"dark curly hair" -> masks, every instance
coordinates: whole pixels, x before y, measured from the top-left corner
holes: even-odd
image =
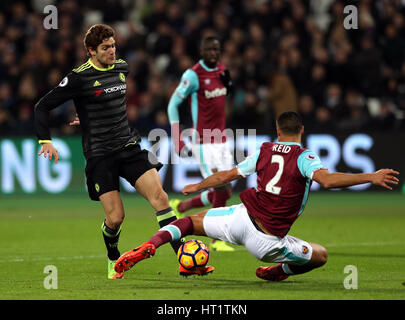
[[[102,43],[104,39],[107,39],[111,37],[114,37],[115,33],[112,27],[102,24],[98,24],[91,26],[88,31],[87,31],[83,41],[87,52],[87,54],[90,58],[90,55],[89,48],[96,50],[97,46]]]

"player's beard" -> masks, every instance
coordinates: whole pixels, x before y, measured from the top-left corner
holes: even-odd
[[[115,63],[115,53],[114,55],[110,57],[111,56],[106,57],[102,56],[96,56],[96,58],[101,65],[105,68],[109,67]]]

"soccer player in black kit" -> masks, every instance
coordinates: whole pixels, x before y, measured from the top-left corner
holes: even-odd
[[[116,60],[116,50],[114,36],[114,31],[110,26],[100,24],[91,26],[84,38],[84,45],[90,58],[87,62],[72,71],[61,81],[59,85],[44,96],[35,106],[35,126],[37,136],[42,147],[38,155],[58,162],[59,158],[57,149],[53,146],[49,128],[49,112],[68,100],[73,99],[82,132],[82,144],[84,155],[86,159],[86,181],[90,198],[101,203],[105,212],[105,219],[102,225],[102,233],[107,250],[108,262],[108,279],[123,278],[123,273],[117,273],[114,269],[115,262],[119,257],[118,242],[125,213],[119,191],[119,177],[125,178],[151,205],[155,209],[160,228],[177,219],[169,203],[168,196],[163,189],[158,171],[162,166],[153,154],[146,150],[142,150],[139,145],[140,137],[136,130],[129,128],[126,112],[126,80],[129,70],[127,63],[120,59]],[[178,241],[171,244],[176,253],[182,242]]]

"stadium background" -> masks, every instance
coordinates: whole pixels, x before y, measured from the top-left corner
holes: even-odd
[[[277,284],[260,282],[253,273],[259,263],[242,248],[231,254],[213,252],[211,259],[217,271],[205,279],[179,279],[177,265],[170,247],[162,247],[157,256],[126,275],[125,281],[110,283],[105,276],[105,248],[98,229],[104,216],[100,204],[89,200],[84,187],[84,160],[81,149],[79,128],[67,126],[74,116],[73,103],[67,102],[52,113],[52,133],[62,157],[58,165],[37,157],[38,145],[33,126],[33,106],[43,94],[59,83],[66,73],[87,60],[82,41],[84,33],[91,24],[102,22],[111,24],[117,32],[118,55],[129,63],[132,72],[127,80],[128,116],[131,122],[145,137],[152,128],[169,129],[166,111],[167,103],[183,71],[198,60],[198,43],[202,36],[215,32],[223,41],[222,62],[229,68],[235,84],[235,93],[227,99],[228,127],[234,129],[256,129],[257,137],[274,139],[274,117],[284,109],[296,109],[302,114],[307,132],[303,144],[318,151],[323,161],[332,171],[360,172],[389,166],[404,173],[405,110],[404,1],[333,1],[329,0],[215,1],[170,1],[48,0],[19,1],[1,0],[0,5],[0,180],[1,266],[4,276],[0,283],[0,299],[219,299],[404,299],[404,293],[404,203],[403,182],[391,192],[367,186],[347,192],[312,192],[304,216],[296,221],[291,231],[294,236],[323,244],[329,251],[329,263],[319,270]],[[148,203],[140,197],[126,194],[122,196],[127,216],[119,247],[125,250],[145,241],[156,229],[156,221]],[[187,179],[201,179],[196,167],[166,165],[164,169],[164,186],[172,198]],[[350,4],[358,7],[358,30],[343,29],[343,7]],[[359,290],[347,290],[343,287],[344,267],[355,265],[359,271]],[[44,289],[44,268],[48,265],[56,265],[59,277],[58,290]],[[58,9],[58,29],[45,29],[43,8],[51,3]],[[230,204],[239,203],[238,193],[249,181],[238,181]],[[238,145],[246,153],[256,146],[247,139]],[[189,125],[186,106],[182,106],[182,120]],[[166,141],[166,155],[170,144]]]
[[[0,1],[0,136],[1,194],[21,193],[53,192],[40,184],[40,177],[49,176],[49,184],[62,179],[60,171],[51,164],[42,164],[37,160],[33,119],[33,105],[47,92],[59,83],[64,75],[87,60],[83,44],[83,35],[90,25],[97,23],[111,24],[115,28],[118,56],[129,63],[131,72],[127,80],[127,107],[130,124],[139,130],[145,138],[154,127],[171,132],[166,111],[168,102],[183,72],[199,60],[198,45],[201,38],[210,34],[219,35],[223,45],[222,61],[230,71],[235,85],[234,94],[227,99],[227,127],[231,129],[256,129],[256,134],[270,140],[275,138],[274,119],[284,110],[296,110],[302,115],[307,133],[322,139],[309,145],[304,135],[304,145],[317,151],[331,171],[360,172],[389,166],[400,170],[404,168],[405,154],[398,147],[405,138],[405,27],[404,16],[405,8],[402,1],[333,1],[329,0],[255,1],[180,1],[114,1],[35,0],[31,1]],[[82,172],[84,162],[80,149],[80,128],[67,125],[75,116],[73,101],[69,101],[53,111],[51,119],[53,136],[74,144],[69,150],[70,181],[55,192],[82,191],[84,184]],[[173,173],[173,167],[168,165],[162,177],[166,191],[178,191],[181,185],[199,177],[198,167],[194,165],[179,174]],[[358,10],[357,29],[345,29],[343,8],[347,5],[355,5]],[[49,12],[44,13],[45,5],[53,4],[57,10],[57,29],[45,29],[44,20]],[[181,120],[186,128],[192,126],[186,104],[181,107]],[[353,144],[347,148],[345,142],[359,134]],[[237,191],[247,186],[243,183],[238,183]],[[242,150],[248,154],[246,141]],[[176,185],[173,176],[179,177]]]
[[[198,45],[201,38],[212,33],[221,37],[223,48],[222,61],[230,71],[235,85],[234,94],[227,99],[228,129],[256,129],[256,135],[263,135],[257,145],[264,139],[270,140],[275,138],[274,119],[285,110],[296,110],[303,116],[306,133],[321,138],[320,143],[308,144],[304,135],[304,145],[317,151],[331,171],[362,172],[390,166],[398,170],[404,169],[405,154],[398,147],[405,136],[405,42],[404,4],[400,1],[332,1],[328,0],[256,1],[162,1],[80,1],[68,0],[58,1],[34,0],[30,1],[0,1],[0,136],[1,194],[49,192],[80,192],[84,190],[83,159],[80,149],[80,128],[67,125],[75,116],[73,101],[69,101],[52,112],[52,135],[68,142],[68,171],[64,179],[62,165],[43,164],[35,155],[36,151],[33,117],[33,105],[47,92],[59,83],[64,75],[87,60],[83,44],[83,35],[90,25],[97,23],[109,23],[116,29],[117,55],[129,63],[131,72],[127,80],[127,107],[130,124],[139,130],[145,138],[154,127],[171,132],[166,111],[168,102],[183,72],[199,60]],[[170,164],[161,175],[166,190],[178,192],[185,183],[195,181],[199,175],[197,166],[186,166],[187,170],[177,173]],[[357,29],[345,29],[343,8],[347,5],[355,5],[358,10]],[[57,29],[45,28],[44,21],[49,12],[44,13],[45,5],[53,4],[57,10]],[[55,191],[40,184],[43,176],[49,176],[49,185],[56,184],[58,180],[68,179],[65,184]],[[186,128],[192,126],[188,110],[185,103],[181,108],[181,120]],[[359,134],[363,136],[348,148],[344,143]],[[236,184],[237,191],[250,186],[249,182]],[[248,155],[247,140],[241,148]]]

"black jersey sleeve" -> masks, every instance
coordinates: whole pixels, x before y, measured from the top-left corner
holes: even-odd
[[[51,110],[57,107],[65,102],[78,96],[80,92],[80,78],[75,72],[70,72],[66,77],[62,79],[58,86],[53,89],[40,99],[35,106],[35,126],[36,134],[38,138],[40,143],[51,141],[50,131],[49,126],[49,114]]]

